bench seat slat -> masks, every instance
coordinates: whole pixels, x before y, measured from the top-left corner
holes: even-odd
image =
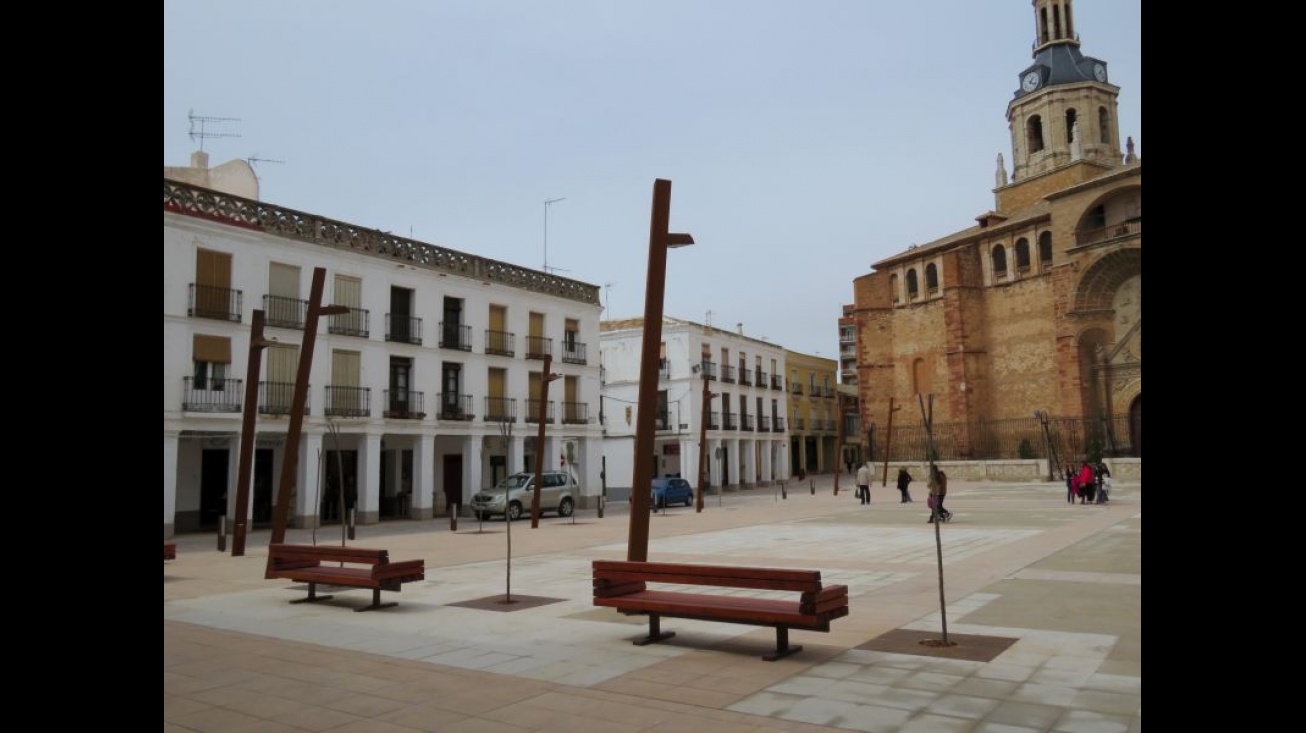
[[[815,615],[802,613],[795,602],[783,600],[682,593],[652,590],[639,592],[614,598],[594,598],[595,605],[608,606],[627,612],[657,613],[661,615],[755,622],[763,624],[781,624],[799,627],[820,625],[825,619]]]
[[[692,573],[678,573],[673,571],[645,573],[632,570],[630,571],[596,571],[595,578],[620,583],[638,582],[691,585],[707,585],[711,586],[803,592],[814,592],[820,589],[820,579],[795,579],[787,578],[771,579],[755,576],[735,576],[724,574],[723,570],[712,574],[698,572]]]
[[[389,562],[388,550],[330,545],[300,545],[280,543],[270,545],[265,577],[285,579],[309,584],[309,595],[306,601],[323,600],[316,595],[315,586],[321,584],[369,589],[373,590],[373,604],[361,610],[389,607],[395,603],[381,604],[379,595],[380,591],[401,591],[403,583],[424,580],[424,559]]]

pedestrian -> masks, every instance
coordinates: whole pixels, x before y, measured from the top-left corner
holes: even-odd
[[[898,472],[897,477],[897,487],[901,495],[900,503],[910,503],[913,501],[910,496],[909,489],[909,485],[913,480],[913,478],[905,467],[901,467]]]
[[[858,488],[858,497],[863,505],[868,505],[870,502],[870,492],[871,470],[869,460],[858,468],[856,475],[856,481]]]
[[[1099,461],[1096,466],[1095,471],[1096,493],[1096,503],[1101,504],[1108,503],[1109,499],[1108,495],[1111,484],[1111,474],[1105,462]]]
[[[947,491],[947,474],[936,466],[930,465],[930,477],[927,483],[929,490],[929,497],[928,504],[931,510],[930,517],[927,521],[932,524],[937,519],[947,522],[951,520],[951,513],[943,507]]]
[[[1066,497],[1067,503],[1074,504],[1077,493],[1077,477],[1076,473],[1071,465],[1067,464],[1064,468],[1063,472],[1066,486]]]
[[[1086,459],[1082,464],[1076,480],[1080,500],[1080,504],[1091,503],[1094,497],[1094,490],[1095,482],[1093,468]]]

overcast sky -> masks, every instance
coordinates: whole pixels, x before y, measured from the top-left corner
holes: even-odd
[[[881,259],[973,225],[976,216],[992,208],[997,155],[1013,164],[1005,111],[1032,56],[1034,17],[1030,0],[556,0],[389,0],[374,2],[310,0],[164,0],[164,165],[185,165],[201,143],[213,164],[254,157],[263,201],[523,266],[542,268],[600,287],[608,319],[643,315],[653,183],[658,177],[672,180],[671,231],[692,233],[698,244],[669,252],[664,313],[745,333],[800,352],[838,358],[837,318],[852,298],[852,281]],[[1111,83],[1119,86],[1120,135],[1133,137],[1141,157],[1141,0],[1077,0],[1073,8],[1083,53],[1107,62]],[[203,140],[193,117],[239,119],[205,123]]]

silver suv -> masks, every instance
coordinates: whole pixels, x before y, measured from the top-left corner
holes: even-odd
[[[522,472],[510,475],[492,489],[478,491],[472,498],[471,507],[475,517],[479,520],[484,520],[496,515],[505,515],[512,520],[519,520],[525,512],[529,512],[533,504],[535,474]],[[541,502],[541,512],[555,512],[560,517],[567,517],[573,514],[579,487],[574,477],[566,471],[544,471],[542,475]]]

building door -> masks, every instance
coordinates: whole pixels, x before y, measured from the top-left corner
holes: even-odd
[[[229,449],[206,449],[202,451],[200,494],[200,514],[199,521],[201,529],[217,528],[219,517],[226,515],[229,466]]]
[[[462,492],[463,459],[461,454],[446,454],[443,461],[442,472],[442,483],[447,507],[464,504]]]
[[[253,501],[252,514],[253,526],[257,528],[270,528],[273,517],[273,471],[274,451],[270,449],[256,449],[255,454],[253,480]]]

